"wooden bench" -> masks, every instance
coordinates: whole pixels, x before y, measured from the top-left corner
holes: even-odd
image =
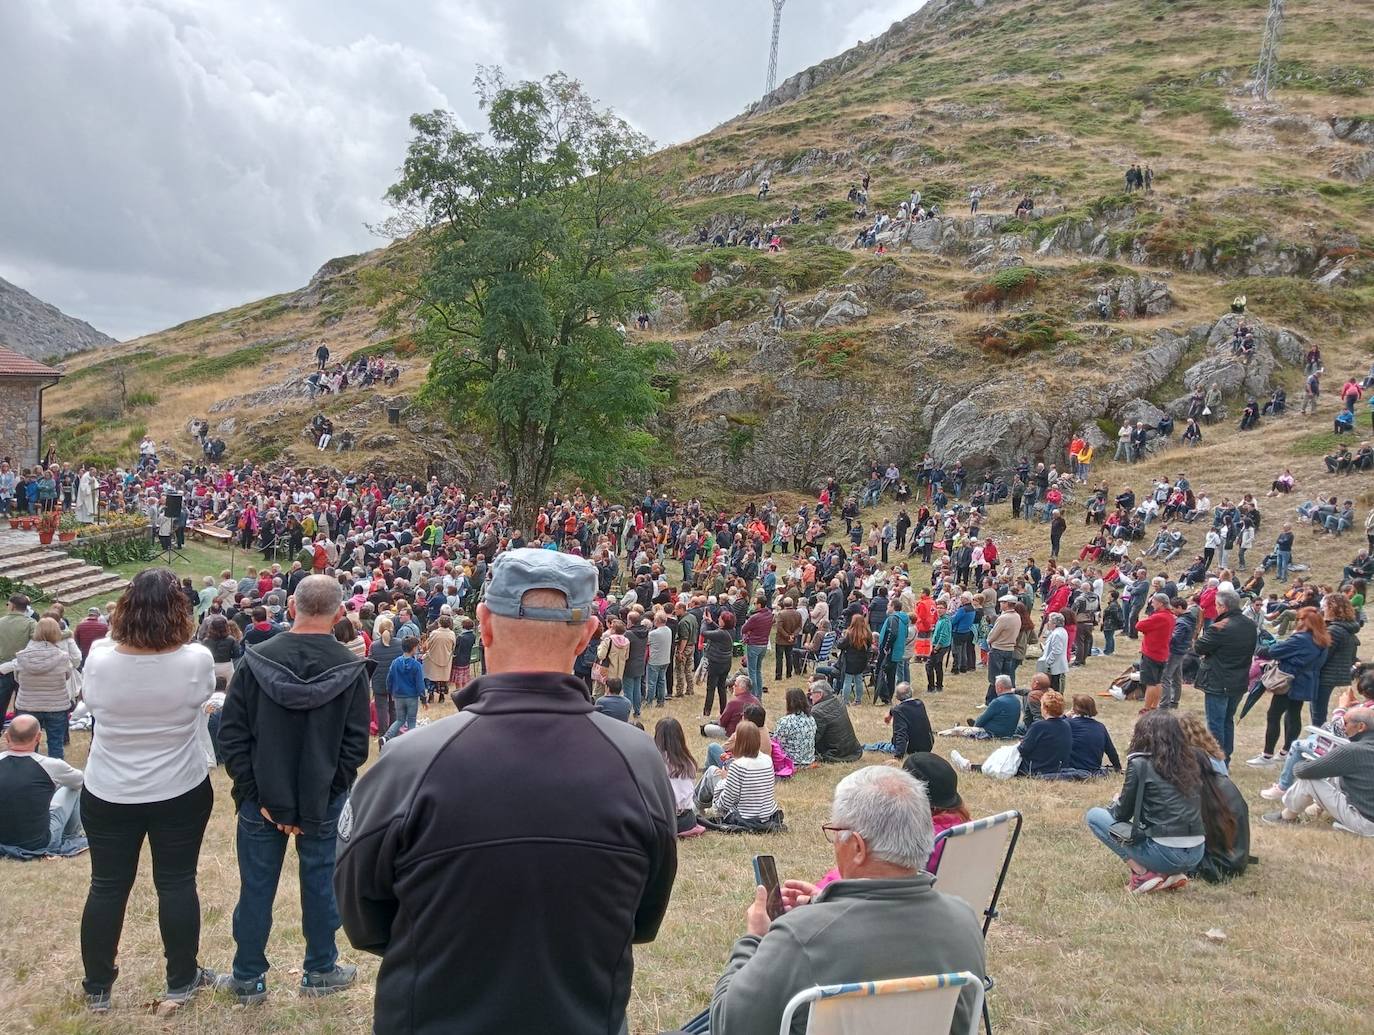
[[[187,533],[191,538],[227,544],[235,537],[230,530],[214,526],[199,524],[192,524],[187,526]]]

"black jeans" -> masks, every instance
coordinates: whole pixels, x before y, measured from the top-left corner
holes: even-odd
[[[1266,717],[1266,727],[1264,743],[1264,754],[1273,755],[1278,739],[1282,720],[1284,740],[1283,747],[1286,751],[1301,732],[1303,702],[1294,700],[1288,694],[1272,694]]]
[[[926,664],[927,684],[927,690],[943,689],[944,660],[949,648],[944,646],[934,647]]]
[[[153,879],[158,898],[158,918],[167,966],[167,988],[187,988],[197,977],[201,914],[196,883],[196,870],[203,838],[213,804],[213,791],[208,778],[191,791],[169,800],[140,804],[120,804],[105,801],[82,789],[81,813],[90,847],[91,883],[81,922],[80,937],[85,977],[82,985],[88,994],[110,990],[118,973],[115,964],[128,898],[134,883],[145,836],[151,848]]]
[[[374,691],[374,703],[376,714],[377,727],[379,734],[384,734],[394,721],[395,717],[395,712],[391,695],[384,692],[379,693]]]
[[[712,708],[713,695],[719,693],[720,709],[723,713],[727,698],[727,683],[730,672],[730,666],[719,668],[708,664],[706,694],[703,706],[703,716],[708,717],[717,714]]]
[[[787,678],[792,678],[794,674],[794,656],[792,647],[775,643],[775,681],[783,681],[785,668]]]

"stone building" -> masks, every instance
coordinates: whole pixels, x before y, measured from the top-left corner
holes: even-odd
[[[13,466],[20,467],[34,465],[41,460],[43,391],[57,383],[62,375],[57,370],[0,345],[0,458],[9,458]]]

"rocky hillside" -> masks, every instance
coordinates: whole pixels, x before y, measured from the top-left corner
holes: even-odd
[[[115,339],[103,334],[84,321],[69,316],[26,291],[0,277],[0,344],[25,355],[40,360],[56,359],[70,354],[117,344]]]
[[[1020,453],[1054,453],[1078,430],[1106,440],[1121,422],[1176,412],[1193,385],[1217,382],[1234,410],[1243,396],[1301,383],[1296,365],[1310,343],[1364,371],[1374,347],[1374,10],[1329,0],[1290,5],[1276,96],[1262,105],[1244,90],[1262,35],[1265,0],[934,0],[883,35],[791,78],[742,116],[659,158],[682,219],[672,241],[699,264],[690,291],[664,294],[644,337],[672,343],[676,358],[657,471],[685,489],[797,489],[836,469],[850,475],[874,458],[908,458],[924,449],[977,466],[1001,466]],[[363,459],[470,475],[484,472],[483,445],[408,406],[425,368],[405,327],[380,327],[367,286],[374,266],[408,261],[403,246],[329,262],[305,289],[205,318],[119,347],[129,405],[112,406],[113,358],[78,357],[53,401],[68,417],[67,445],[74,451],[119,456],[145,429],[184,450],[190,418],[208,416],[237,455],[321,460],[302,435],[310,411],[301,382],[321,341],[340,357],[364,350],[402,368],[396,389],[347,393],[323,405],[339,429],[354,430]],[[913,189],[941,207],[937,219],[893,222],[878,238],[884,254],[852,245],[877,212],[892,214]],[[1229,355],[1228,302],[1242,292],[1260,329],[1258,354],[1245,367]],[[783,252],[709,246],[718,233],[782,224]],[[1123,174],[1133,161],[1153,170],[1153,191],[1125,193]],[[865,173],[871,176],[867,218],[845,196]],[[385,425],[386,405],[403,406],[401,429]],[[784,327],[774,330],[770,316],[778,299],[788,307]],[[968,214],[970,189],[982,192],[981,212]],[[1012,212],[1027,193],[1035,206],[1019,219]],[[1095,302],[1104,288],[1112,301],[1104,319]],[[760,202],[756,187],[766,176],[772,191]],[[397,451],[398,435],[421,448]]]

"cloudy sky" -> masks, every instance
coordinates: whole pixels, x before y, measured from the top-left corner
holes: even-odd
[[[408,138],[406,120],[413,111],[450,107],[471,127],[481,126],[471,87],[477,64],[501,65],[509,78],[530,78],[563,69],[663,145],[688,139],[731,117],[762,92],[771,19],[770,0],[202,0],[0,0],[0,275],[115,337],[127,338],[302,284],[326,259],[379,245],[366,226],[386,214],[380,197],[391,182]],[[919,7],[922,0],[789,0],[784,16],[779,79],[879,32]]]

